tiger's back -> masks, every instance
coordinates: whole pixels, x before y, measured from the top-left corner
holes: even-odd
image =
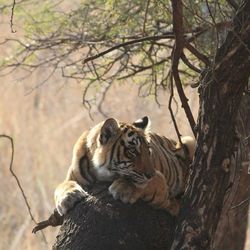
[[[188,163],[192,158],[193,149],[191,148],[195,145],[183,145],[184,147],[186,146],[188,152],[185,152],[185,149],[173,140],[167,138],[154,133],[150,133],[150,143],[152,146],[152,154],[151,156],[153,159],[154,168],[159,171],[165,176],[166,182],[170,188],[170,196],[174,197],[184,192],[187,177],[189,168]],[[183,140],[185,143],[185,136]],[[190,150],[191,154],[189,154]],[[187,157],[186,153],[188,153]]]

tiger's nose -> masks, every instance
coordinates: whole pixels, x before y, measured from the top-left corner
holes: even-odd
[[[146,172],[145,175],[147,179],[151,179],[155,174],[155,171],[151,171],[153,172]]]

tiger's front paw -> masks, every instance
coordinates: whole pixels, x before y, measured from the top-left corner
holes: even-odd
[[[74,205],[80,201],[88,195],[82,188],[81,186],[74,181],[66,181],[61,184],[56,188],[54,198],[55,198],[56,208],[59,214],[61,215],[65,215],[70,209],[74,207]]]
[[[126,180],[122,179],[118,179],[114,181],[109,188],[109,192],[110,192],[115,200],[119,199],[120,200],[124,203],[128,203],[132,204],[136,202],[140,197],[141,193],[133,184]]]

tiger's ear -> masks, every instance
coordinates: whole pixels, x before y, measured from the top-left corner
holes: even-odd
[[[102,145],[105,145],[111,137],[112,137],[117,133],[119,126],[117,121],[113,118],[110,118],[106,120],[101,128],[101,132],[100,135],[99,140]]]
[[[139,128],[145,131],[146,131],[150,130],[150,126],[151,124],[150,119],[146,116],[142,118],[134,122],[133,121],[133,126],[136,126],[134,127]]]

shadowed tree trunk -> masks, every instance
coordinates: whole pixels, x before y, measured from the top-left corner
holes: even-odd
[[[246,235],[248,223],[248,215],[250,191],[250,176],[248,173],[248,169],[250,166],[250,137],[249,139],[250,131],[250,94],[244,94],[240,107],[240,111],[237,120],[237,129],[239,136],[240,143],[230,170],[230,187],[227,191],[224,200],[223,210],[221,216],[215,235],[215,239],[213,243],[213,249],[239,250],[244,249],[244,244],[246,240]]]
[[[90,191],[90,196],[84,201],[79,203],[65,216],[64,221],[56,240],[53,249],[87,249],[91,250],[96,249],[100,250],[135,249],[153,249],[158,250],[170,248],[173,239],[174,227],[174,220],[167,212],[153,209],[149,206],[142,202],[132,205],[123,204],[119,201],[115,201],[107,192],[107,186],[98,186]]]
[[[172,249],[211,249],[215,239],[215,234],[222,212],[227,192],[232,192],[232,171],[236,149],[240,144],[235,128],[238,111],[244,89],[247,84],[250,73],[250,0],[245,0],[234,20],[234,24],[223,45],[219,48],[212,66],[202,74],[200,88],[200,106],[197,130],[197,147],[188,182],[187,188],[183,198],[183,206],[176,222],[177,226],[174,234],[174,220],[165,212],[152,209],[141,202],[133,206],[125,205],[115,201],[103,191],[99,192],[85,202],[80,203],[66,216],[53,249],[170,249],[173,240]],[[222,249],[218,243],[217,249]]]
[[[184,196],[184,204],[177,222],[175,238],[172,249],[211,249],[213,241],[215,237],[215,233],[221,213],[226,192],[230,187],[230,165],[236,148],[239,144],[235,130],[236,119],[244,88],[246,87],[250,73],[250,1],[246,0],[242,5],[234,20],[234,24],[223,45],[219,48],[213,65],[208,71],[203,73],[199,90],[200,96],[200,105],[197,132],[197,146],[194,160],[189,178],[187,189]]]

